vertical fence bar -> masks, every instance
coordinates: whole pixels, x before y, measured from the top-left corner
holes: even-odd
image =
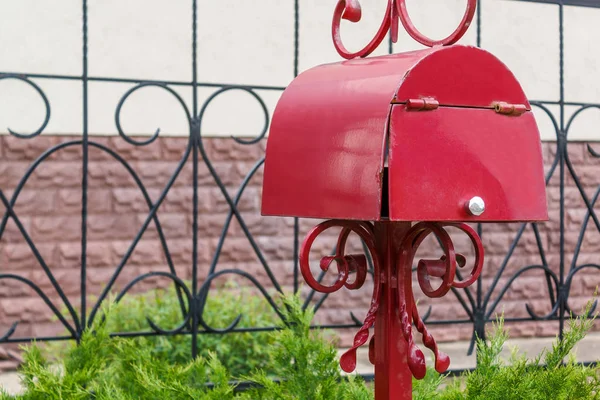
[[[79,339],[87,325],[86,307],[86,300],[87,292],[86,288],[87,276],[87,213],[88,177],[88,11],[87,0],[82,0],[82,22],[83,44],[82,64],[83,116],[82,149],[82,188],[81,221],[81,272],[80,276],[81,306],[81,324],[79,335]]]
[[[478,0],[477,4],[476,13],[476,45],[477,47],[481,47],[482,25],[482,14],[481,10],[482,6],[482,0]]]
[[[565,203],[564,205],[565,197],[564,191],[565,187],[565,160],[567,148],[567,139],[565,129],[565,105],[564,82],[564,7],[563,0],[559,0],[559,83],[560,131],[558,137],[557,150],[559,159],[560,177],[560,250],[559,275],[559,292],[557,295],[559,303],[559,338],[563,338],[565,320],[566,304],[567,299],[565,298],[566,292],[564,272],[565,260]]]
[[[293,235],[294,239],[293,258],[293,287],[294,293],[299,292],[299,243],[300,239],[299,224],[299,218],[294,217],[294,229]],[[294,77],[297,77],[299,73],[299,30],[300,26],[299,17],[299,0],[294,0]]]
[[[193,163],[193,194],[192,249],[192,290],[193,300],[190,306],[190,310],[192,317],[192,357],[195,358],[198,354],[197,342],[198,336],[198,315],[199,309],[197,300],[198,296],[197,290],[198,288],[198,161],[199,132],[198,121],[198,97],[197,64],[197,0],[192,0],[192,87],[193,95],[192,118],[192,128],[189,139],[192,141]]]
[[[485,322],[486,318],[483,300],[483,277],[481,276],[477,279],[476,286],[476,310],[473,310],[473,318],[474,336],[472,340],[476,340],[478,336],[482,339],[485,339]],[[476,17],[476,46],[481,48],[482,40],[482,0],[477,0]],[[477,226],[477,233],[480,238],[482,238],[482,225],[480,222]],[[479,362],[479,354],[476,346],[474,346],[476,366]],[[479,327],[483,327],[483,333],[481,330],[477,331]]]

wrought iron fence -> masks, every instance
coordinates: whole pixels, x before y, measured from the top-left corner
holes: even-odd
[[[68,335],[45,337],[15,337],[17,321],[0,337],[0,343],[25,342],[33,340],[78,340],[86,328],[99,318],[100,306],[114,288],[114,284],[149,226],[155,226],[169,270],[142,273],[126,285],[117,296],[118,301],[140,282],[156,277],[168,278],[176,287],[182,310],[181,325],[169,331],[150,322],[146,332],[115,332],[115,335],[136,336],[161,335],[192,335],[191,357],[198,354],[197,339],[200,334],[233,334],[237,332],[262,331],[275,328],[256,327],[240,328],[235,321],[226,329],[218,329],[205,322],[203,315],[211,283],[222,276],[240,276],[257,288],[280,316],[269,289],[282,292],[282,287],[247,224],[238,205],[249,181],[261,169],[264,159],[257,159],[234,194],[229,190],[207,154],[202,126],[207,107],[219,96],[230,91],[243,91],[255,98],[268,119],[267,107],[259,91],[282,91],[284,87],[219,84],[201,82],[197,75],[198,51],[197,0],[193,0],[190,12],[192,44],[192,75],[190,81],[172,81],[144,80],[93,76],[88,73],[88,1],[82,0],[82,23],[83,69],[81,75],[31,74],[24,72],[0,72],[0,80],[19,80],[35,89],[45,105],[45,117],[38,129],[28,133],[9,130],[10,135],[24,141],[33,139],[43,133],[50,119],[51,103],[41,83],[47,80],[69,80],[81,83],[83,115],[81,139],[65,141],[49,148],[32,163],[9,196],[6,188],[0,188],[0,199],[4,207],[0,228],[0,241],[9,220],[13,221],[62,302],[59,306],[34,281],[11,271],[11,265],[0,266],[0,280],[16,280],[29,287],[44,301],[67,331]],[[453,292],[467,317],[462,319],[442,320],[427,319],[429,325],[467,324],[473,327],[473,337],[485,335],[485,324],[492,320],[509,288],[525,273],[538,270],[547,288],[551,311],[539,316],[527,305],[528,316],[524,318],[507,318],[508,322],[543,320],[559,322],[558,332],[562,333],[570,311],[569,296],[574,277],[583,270],[600,270],[600,262],[578,263],[578,256],[588,228],[600,230],[600,220],[594,209],[600,193],[599,186],[590,197],[582,183],[570,158],[567,137],[574,120],[587,109],[600,108],[600,104],[566,102],[564,79],[564,10],[565,6],[600,7],[600,2],[589,0],[525,0],[534,2],[555,4],[558,9],[559,41],[556,45],[559,53],[560,71],[559,75],[560,97],[558,101],[533,100],[532,104],[548,116],[553,125],[556,141],[551,144],[553,156],[546,178],[546,183],[558,178],[559,198],[559,217],[556,243],[560,248],[560,256],[556,265],[549,262],[538,224],[520,224],[488,286],[480,280],[475,287]],[[189,130],[186,148],[175,170],[156,199],[152,199],[137,171],[117,152],[89,135],[88,122],[89,98],[88,90],[90,82],[110,82],[131,84],[131,88],[125,92],[116,106],[115,121],[121,139],[134,146],[147,147],[159,137],[159,130],[147,138],[136,138],[127,134],[121,126],[121,109],[131,95],[144,87],[155,87],[166,91],[176,99],[184,111]],[[69,148],[81,148],[81,256],[79,306],[75,305],[55,278],[50,265],[46,262],[15,208],[21,192],[36,168],[57,153]],[[88,304],[88,254],[89,149],[99,150],[118,162],[125,168],[144,198],[148,211],[140,228],[95,302]],[[193,166],[192,183],[192,255],[190,285],[186,283],[177,273],[157,211],[190,158]],[[198,207],[198,169],[201,164],[207,168],[229,211],[205,279],[199,280],[198,241],[198,224],[202,217]],[[242,269],[218,269],[218,262],[231,222],[236,221],[268,277],[269,285],[265,286],[249,272]],[[586,208],[572,259],[569,263],[565,257],[566,221],[565,187],[567,179],[572,180]],[[526,229],[532,229],[541,263],[534,265],[523,265],[516,271],[507,272],[507,267]],[[294,14],[290,16],[290,29],[294,30],[294,58],[289,62],[295,76],[299,73],[300,1],[294,0]],[[268,128],[268,120],[260,134],[251,140],[236,138],[229,139],[242,145],[255,146],[264,139]],[[300,241],[300,221],[296,218],[293,222],[294,239],[292,259],[297,261]],[[318,309],[328,300],[326,295],[315,301],[315,292],[309,292],[304,306]],[[300,291],[299,265],[295,261],[288,266],[293,272],[293,291]],[[190,105],[173,88],[182,86],[191,88],[193,95]],[[476,17],[477,44],[481,45],[482,31],[481,6]],[[330,328],[358,328],[362,324],[355,318],[356,323],[318,326]],[[198,92],[202,88],[209,88],[214,91],[204,102],[200,102]],[[590,158],[600,158],[600,153],[587,144]],[[485,238],[487,227],[478,225],[479,235]],[[578,107],[568,119],[565,107]],[[66,306],[66,315],[59,309]],[[556,105],[558,114],[552,111]]]

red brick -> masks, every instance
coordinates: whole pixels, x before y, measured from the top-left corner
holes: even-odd
[[[142,226],[138,223],[138,219],[136,215],[131,214],[115,215],[117,214],[101,215],[93,215],[88,215],[87,221],[88,233],[88,240],[104,240],[108,239],[112,240],[127,239],[133,239]]]
[[[188,240],[178,240],[168,241],[167,245],[173,262],[176,264],[182,264],[191,266],[192,260],[192,242],[190,237]],[[210,247],[207,240],[201,238],[198,243],[197,251],[198,263],[207,263],[209,260],[209,253]]]
[[[525,255],[530,254],[539,254],[539,245],[543,249],[548,249],[548,243],[547,236],[545,232],[539,232],[539,237],[540,241],[538,244],[538,240],[530,224],[520,238],[517,245],[515,249],[515,254],[521,254]],[[506,252],[508,248],[505,248],[504,251]]]
[[[109,147],[122,157],[127,160],[161,160],[161,150],[160,141],[157,140],[150,144],[140,146],[132,145],[119,136],[109,138]]]
[[[253,188],[247,187],[237,205],[237,210],[241,212],[250,211],[258,211],[260,203],[257,198],[257,189]],[[209,194],[213,199],[213,204],[215,204],[214,212],[221,213],[228,212],[230,208],[225,196],[219,188],[209,188]],[[228,189],[228,193],[232,202],[234,202],[236,193],[234,190]]]
[[[51,271],[52,275],[65,295],[71,296],[72,295],[77,295],[81,292],[80,288],[81,276],[81,268],[67,269],[54,269]],[[34,271],[32,280],[38,285],[43,292],[54,297],[58,297],[58,293],[55,289],[45,272],[41,270]]]
[[[130,174],[124,166],[115,161],[90,161],[88,168],[89,180],[89,185],[93,187],[109,187],[130,186],[134,186],[134,181]]]
[[[140,240],[136,245],[128,261],[128,264],[143,266],[160,265],[165,265],[165,259],[160,244],[155,241]],[[132,244],[130,241],[124,242],[113,242],[112,245],[114,253],[119,261],[125,256]]]
[[[567,230],[575,233],[579,233],[583,227],[583,223],[587,222],[587,230],[595,230],[595,225],[593,219],[588,214],[587,208],[583,209],[567,209],[566,212],[565,221]]]
[[[53,153],[48,157],[48,161],[69,161],[82,162],[82,155],[83,153],[81,144],[71,144],[73,145],[68,145]],[[58,137],[58,142],[62,144],[71,141],[80,141],[83,139],[80,137],[75,137],[71,136],[69,137]]]
[[[46,190],[29,190],[26,188],[20,192],[13,207],[13,208],[18,215],[36,214],[37,215],[55,212],[57,191],[52,189]],[[11,201],[14,191],[11,190],[4,193],[7,198]]]
[[[597,269],[590,268],[588,269],[584,269],[579,272],[572,278],[569,295],[575,297],[582,297],[588,296],[591,298],[596,290],[597,287],[600,286],[600,277],[598,276]]]
[[[9,162],[0,161],[0,188],[4,189],[9,188],[16,187],[19,183],[28,167],[28,162],[13,161]]]
[[[87,271],[88,287],[88,292],[91,294],[98,295],[102,289],[103,291],[111,279],[116,276],[115,282],[111,288],[110,292],[115,293],[121,290],[126,285],[131,282],[140,275],[137,267],[133,265],[126,265],[120,272],[117,276],[116,274],[116,268],[93,268]],[[94,303],[90,302],[89,307],[92,307]]]
[[[112,190],[111,197],[114,207],[114,212],[121,214],[135,212],[135,213],[143,211],[149,212],[150,208],[142,192],[139,188],[124,188],[120,187]],[[159,196],[159,190],[155,189],[148,190],[148,194],[153,205]]]
[[[0,279],[0,297],[5,298],[15,298],[24,296],[31,295],[31,288],[26,284],[16,279],[9,278]],[[22,277],[22,278],[31,280],[33,275],[33,271],[16,271],[11,268],[11,270],[7,272]]]
[[[555,186],[559,186],[560,184],[560,175],[559,166],[556,166],[556,167],[553,171],[549,181],[548,180],[547,186],[550,187]],[[544,177],[548,177],[548,173],[549,174],[551,169],[551,165],[544,165]]]
[[[64,187],[80,187],[82,180],[82,166],[80,162],[44,162],[38,166],[35,171],[29,179],[27,185],[37,188]]]
[[[237,143],[230,139],[217,138],[209,140],[205,140],[207,152],[210,160],[215,162],[224,161],[230,162],[233,161],[258,161],[264,153],[264,151],[258,144],[248,145],[244,145]]]
[[[190,185],[185,187],[175,187],[170,189],[166,196],[165,200],[161,206],[161,210],[168,212],[192,213],[193,209],[193,189]],[[202,213],[212,212],[214,205],[212,201],[213,198],[205,187],[198,190],[198,211]]]
[[[81,216],[50,216],[36,217],[38,216],[32,218],[32,239],[36,242],[45,242],[66,240],[70,241],[81,240]]]
[[[191,225],[188,225],[188,219],[186,215],[173,213],[159,213],[158,218],[163,234],[167,239],[182,238],[186,238],[191,237]],[[155,222],[153,218],[143,238],[158,238]],[[138,226],[142,226],[149,214],[138,214]]]
[[[198,232],[200,236],[206,238],[208,237],[213,238],[221,236],[223,227],[227,216],[224,214],[200,214],[197,221],[198,227]],[[232,220],[232,222],[228,231],[227,236],[236,237],[242,236],[236,231]],[[190,235],[192,231],[193,215],[187,215],[188,225],[190,229]]]
[[[57,143],[56,137],[44,135],[40,135],[32,139],[21,139],[14,137],[4,137],[4,150],[5,154],[3,159],[8,160],[34,160],[47,150]]]
[[[107,162],[116,161],[116,159],[107,152],[101,148],[92,144],[94,143],[106,147],[111,148],[110,141],[112,137],[106,136],[101,137],[99,136],[95,136],[90,139],[89,153],[88,156],[90,161],[98,161]]]
[[[74,188],[70,189],[59,189],[57,197],[57,209],[54,213],[67,214],[81,214],[82,210],[82,195],[81,188]],[[88,213],[97,213],[110,212],[112,207],[111,191],[108,189],[100,189],[88,188],[87,203],[87,209]]]
[[[23,235],[17,225],[13,218],[8,218],[5,229],[2,235],[2,242],[7,243],[18,243],[25,242]],[[32,233],[31,224],[31,219],[17,214],[20,222],[27,234],[31,237]]]
[[[0,307],[6,315],[10,318],[18,319],[24,322],[29,322],[50,321],[54,315],[54,314],[44,301],[38,297],[29,297],[31,298],[8,299],[0,299]]]
[[[505,254],[510,244],[514,239],[515,235],[508,233],[491,233],[482,236],[482,241],[486,254]]]
[[[156,161],[140,161],[132,163],[132,166],[139,176],[146,188],[160,188],[161,190],[165,188],[168,182],[174,175],[178,167],[178,162]],[[179,186],[187,184],[191,182],[192,174],[192,165],[188,161],[179,174],[175,184]]]
[[[581,166],[576,166],[576,173],[578,176],[582,185],[593,188],[595,191],[600,184],[600,174],[598,171],[598,167],[593,165],[585,165]]]
[[[588,165],[594,165],[599,166],[600,164],[600,157],[596,157],[593,153],[589,151],[588,146],[597,154],[600,154],[600,145],[599,147],[597,143],[592,142],[592,143],[581,144],[585,147],[584,150],[585,164]]]
[[[113,258],[112,248],[109,243],[103,242],[95,242],[91,241],[87,243],[87,267],[105,267],[115,265],[116,260]],[[81,264],[81,254],[82,250],[80,242],[66,242],[59,245],[60,259],[60,266],[63,268],[80,268]]]
[[[554,161],[554,157],[556,152],[555,146],[556,148],[556,142],[542,142],[542,152],[543,160],[545,165],[549,165]]]
[[[3,272],[11,271],[28,270],[36,269],[41,267],[28,244],[23,243],[6,245],[8,244],[4,243],[0,245],[0,253],[2,269]],[[57,251],[57,245],[54,243],[36,243],[35,246],[41,256],[43,261],[50,267],[56,263]]]
[[[37,337],[43,337],[66,336],[70,336],[70,334],[64,326],[59,322],[36,322],[35,324],[31,324],[30,335]]]
[[[584,147],[582,143],[576,142],[570,142],[567,147],[567,152],[571,163],[576,164],[581,164],[585,162],[584,155]],[[557,149],[556,142],[548,142],[548,150],[550,157],[548,160],[547,164],[551,163],[556,155]]]
[[[161,159],[169,161],[176,161],[181,160],[187,148],[189,140],[188,138],[178,138],[166,137],[160,140],[161,146]]]
[[[564,202],[565,208],[577,208],[584,207],[585,203],[579,190],[575,187],[564,187]],[[548,204],[550,208],[559,208],[560,204],[560,189],[557,187],[551,187],[547,189],[548,200]]]
[[[231,238],[227,237],[220,255],[220,261],[225,262],[249,262],[256,261],[257,257],[249,242],[246,238]],[[214,252],[218,241],[217,239],[212,239],[211,244],[211,253]],[[268,254],[273,252],[276,250],[262,250]]]
[[[572,164],[576,165],[585,164],[586,161],[584,153],[587,151],[582,143],[572,142],[567,146],[567,151],[569,159]]]
[[[584,236],[582,244],[582,249],[587,252],[600,252],[600,234],[596,232],[591,231]],[[565,247],[567,251],[574,250],[577,244],[578,240],[578,235],[574,234],[575,235],[565,235]],[[554,246],[558,247],[560,244],[560,235],[554,235],[550,237],[550,246]]]

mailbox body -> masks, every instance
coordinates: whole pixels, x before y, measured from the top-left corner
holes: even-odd
[[[456,45],[366,59],[358,59],[319,66],[302,73],[285,90],[275,110],[267,145],[263,188],[262,213],[268,215],[364,220],[425,221],[539,221],[548,219],[540,137],[530,105],[520,85],[508,68],[491,54],[479,48]],[[474,195],[484,198],[486,211],[480,217],[469,214],[465,206]]]

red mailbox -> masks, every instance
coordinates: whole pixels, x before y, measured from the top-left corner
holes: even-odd
[[[455,45],[367,59],[356,59],[317,67],[305,72],[292,82],[281,97],[274,114],[267,146],[263,195],[263,213],[267,215],[292,215],[306,217],[380,221],[533,221],[547,219],[547,213],[540,138],[530,105],[520,85],[507,67],[491,54],[479,48]],[[474,196],[483,199],[486,208],[479,216],[469,212],[468,203]]]
[[[262,211],[264,215],[306,217],[328,219],[309,232],[300,251],[301,272],[308,284],[317,291],[329,293],[342,288],[359,289],[367,277],[366,255],[345,255],[345,245],[350,233],[357,234],[366,245],[374,264],[374,291],[370,308],[350,350],[340,359],[343,370],[352,371],[356,364],[356,349],[369,340],[369,328],[375,325],[375,334],[370,339],[369,355],[375,366],[376,399],[411,399],[411,377],[423,378],[426,372],[424,355],[415,343],[414,330],[422,334],[424,345],[434,351],[436,371],[445,372],[449,366],[449,358],[439,351],[418,313],[412,290],[412,267],[418,246],[430,234],[437,236],[444,254],[438,259],[417,261],[417,275],[420,289],[429,297],[442,297],[452,288],[464,288],[478,280],[483,264],[483,248],[477,233],[464,222],[547,221],[546,197],[540,137],[530,105],[520,85],[506,66],[490,53],[476,47],[452,45],[464,34],[474,15],[476,0],[470,0],[463,21],[453,34],[441,41],[433,41],[420,34],[411,23],[403,0],[389,0],[385,19],[375,39],[359,52],[351,54],[344,47],[338,34],[341,17],[355,22],[361,17],[357,0],[339,0],[334,16],[333,35],[337,50],[347,61],[319,66],[302,73],[285,90],[274,112],[266,152]],[[325,271],[335,264],[338,276],[334,284],[326,286],[313,277],[309,264],[310,247],[319,234],[332,227],[341,227],[335,255],[321,259],[320,268]],[[432,47],[424,50],[364,59],[383,40],[389,29],[394,40],[397,36],[398,18],[415,40]],[[468,235],[475,249],[475,257],[469,270],[458,276],[456,269],[466,267],[467,259],[455,251],[446,226],[456,227]]]

